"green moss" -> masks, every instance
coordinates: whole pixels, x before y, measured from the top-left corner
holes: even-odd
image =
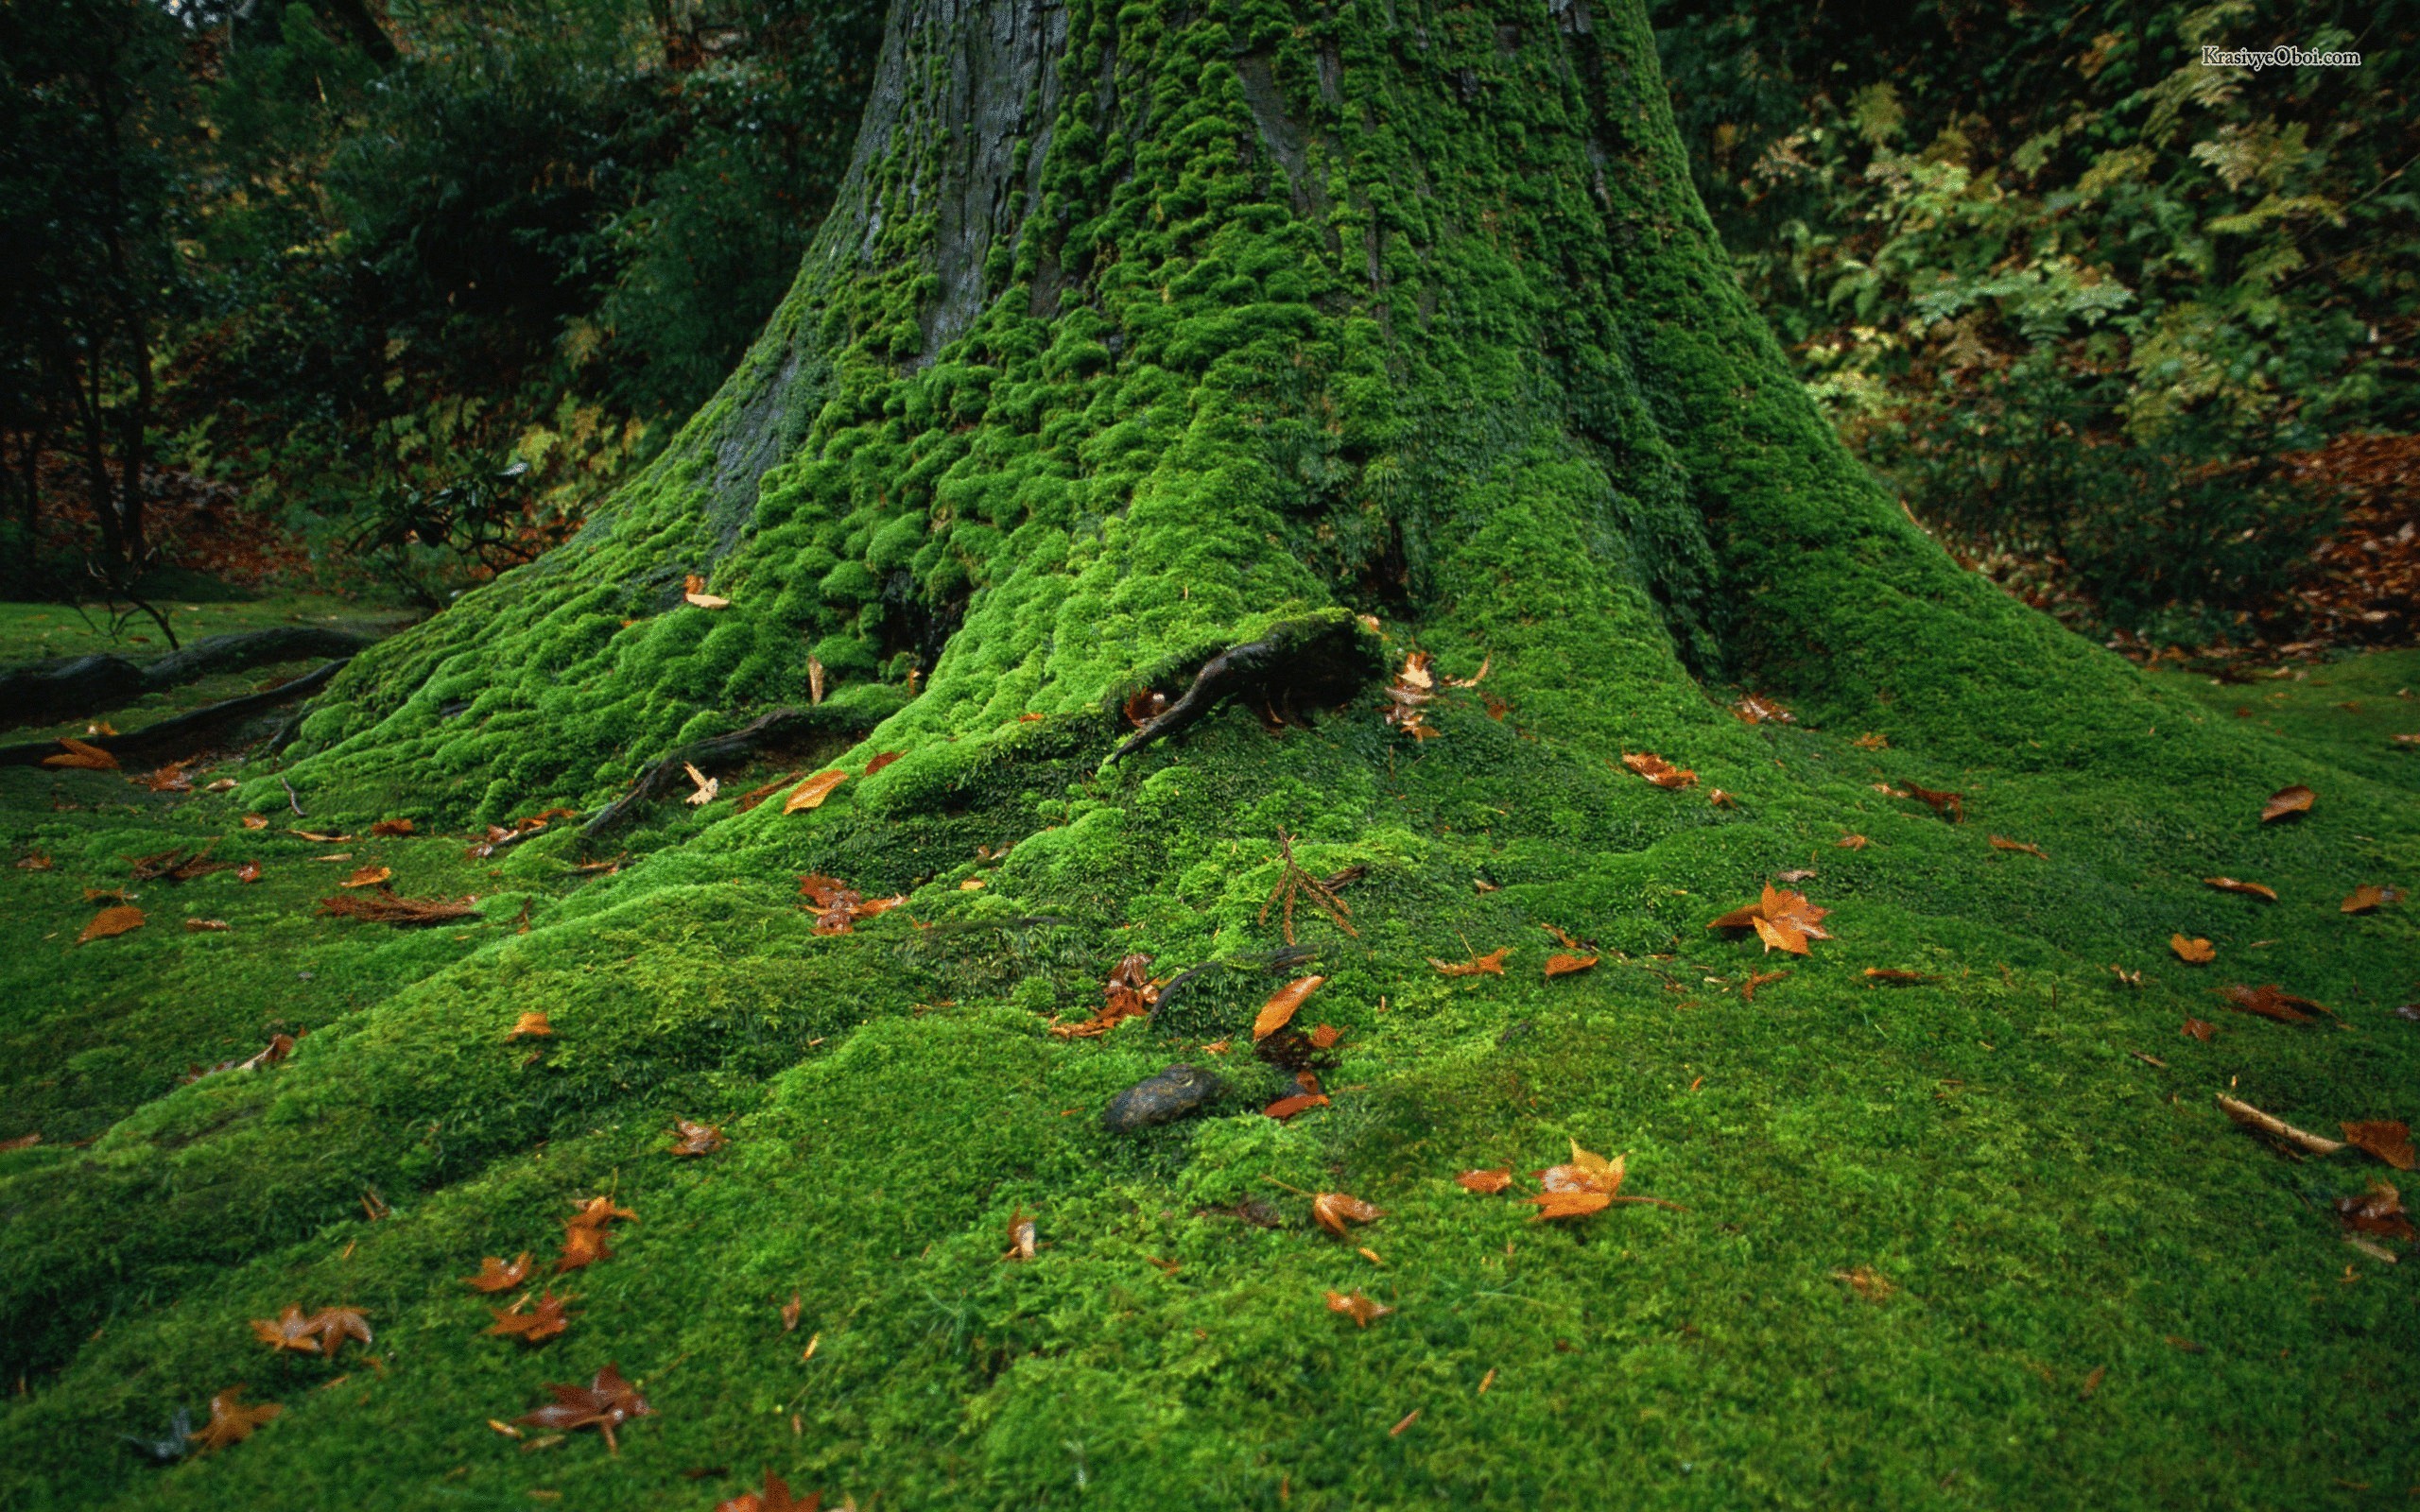
[[[492,890],[481,926],[406,936],[302,914],[303,885],[226,937],[150,930],[60,956],[53,940],[143,832],[200,835],[285,802],[273,776],[173,813],[55,817],[44,795],[124,796],[107,776],[0,774],[13,844],[60,840],[58,872],[3,871],[23,1094],[78,1061],[116,1091],[55,1095],[96,1143],[0,1155],[0,1356],[28,1378],[0,1418],[0,1479],[10,1504],[292,1505],[562,1495],[583,1505],[701,1504],[735,1488],[681,1475],[708,1465],[915,1505],[1575,1505],[1913,1504],[2307,1505],[2342,1479],[2409,1485],[2414,1314],[2403,1278],[2343,1248],[2327,1209],[2366,1169],[2277,1161],[2209,1107],[2223,1088],[2307,1125],[2412,1113],[2411,915],[2338,913],[2354,883],[2411,881],[2415,771],[2386,746],[2411,654],[2356,662],[2242,720],[2232,691],[2138,674],[1953,568],[1838,452],[1737,297],[1685,186],[1640,18],[1627,8],[1577,39],[1515,8],[1311,17],[1263,4],[1201,15],[1150,4],[1071,11],[1069,74],[1114,87],[1065,91],[1003,289],[926,365],[921,288],[939,144],[902,132],[862,181],[885,221],[828,229],[764,345],[679,446],[577,543],[365,657],[311,721],[293,780],[316,818],[411,811],[433,832],[606,797],[670,746],[804,697],[810,654],[836,672],[842,786],[811,815],[667,803],[641,816],[628,870],[575,874],[562,831],[476,866],[446,836],[398,847],[414,890]],[[1276,737],[1241,707],[1107,765],[1124,696],[1286,622],[1366,614],[1459,677],[1421,743],[1390,730],[1368,696]],[[537,1354],[479,1335],[486,1314],[458,1283],[483,1254],[545,1249],[568,1201],[612,1186],[645,1220],[573,1280],[585,1315]],[[1635,1188],[1674,1202],[1549,1228],[1451,1183],[1465,1166],[1542,1167],[1572,1141],[1629,1156]],[[281,1069],[169,1091],[155,1060],[258,1032],[263,998],[325,958],[351,996]],[[1323,1107],[1280,1128],[1255,1110],[1292,1083],[1241,1048],[1282,972],[1327,976],[1305,1015],[1342,1030]],[[483,1427],[612,1358],[656,1401],[613,1459],[589,1438],[529,1452]],[[159,1473],[114,1443],[240,1378],[289,1411],[243,1447]],[[1768,956],[1707,924],[1784,872],[1827,908],[1835,938],[1745,999]],[[244,1320],[342,1298],[372,1309],[384,1372],[266,1358]],[[1098,1118],[1115,1091],[1179,1059],[1218,1066],[1230,1090],[1202,1121],[1114,1138]],[[1315,962],[1272,961],[1280,829],[1315,876],[1358,865],[1348,934],[1298,910]],[[1130,951],[1199,974],[1157,1014],[1095,1040],[1056,1039]],[[2177,1035],[2234,979],[2279,982],[2336,1007],[2342,1029],[2224,1016],[2211,1044]],[[739,515],[722,514],[717,449],[785,414],[812,417]],[[844,936],[817,936],[794,889],[809,870],[910,902]],[[1387,1215],[1339,1245],[1274,1180],[1369,1196]],[[724,1123],[732,1147],[697,1163],[662,1153],[673,1115]],[[1792,701],[1801,723],[1747,727],[1727,714],[1739,682]],[[902,663],[931,616],[963,612],[911,699]],[[2292,780],[2323,794],[2308,821],[2260,826],[2260,798]],[[1700,786],[1665,792],[1618,765],[1648,749],[1697,769]],[[1547,981],[1548,926],[1593,945],[1593,971]],[[1878,788],[1912,782],[1966,795],[1962,825]],[[1398,1310],[1357,1331],[1321,1294],[1357,1287]],[[1506,946],[1508,974],[1449,979],[1426,963]],[[2197,971],[2165,953],[2171,931],[2208,935],[2222,964]],[[1015,1210],[1040,1215],[1039,1258],[1001,1262]],[[1902,1289],[1871,1304],[1835,1277],[1864,1264]],[[1287,1218],[1267,1230],[1214,1211],[1252,1194]],[[504,1031],[534,1008],[556,1025],[539,1057]],[[2204,887],[2219,872],[2276,886],[2275,906]],[[734,607],[685,604],[693,571]]]

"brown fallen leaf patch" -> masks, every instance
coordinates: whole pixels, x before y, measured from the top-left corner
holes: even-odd
[[[2216,1025],[2188,1016],[2184,1022],[2180,1031],[2181,1036],[2190,1038],[2203,1042],[2210,1042],[2216,1031]]]
[[[39,850],[29,851],[14,864],[16,868],[37,871],[54,870],[55,863],[50,854]]]
[[[1104,983],[1102,1005],[1091,1019],[1070,1023],[1052,1023],[1048,1031],[1061,1038],[1090,1038],[1101,1036],[1129,1019],[1148,1016],[1156,1006],[1160,992],[1167,983],[1150,977],[1151,955],[1136,952],[1122,958]]]
[[[1655,753],[1624,753],[1621,757],[1622,765],[1653,784],[1668,790],[1677,790],[1695,785],[1699,780],[1694,770],[1676,767]]]
[[[2259,817],[2261,823],[2269,823],[2310,813],[2315,800],[2315,794],[2308,786],[2294,784],[2280,789],[2271,795],[2264,805]]]
[[[1322,1022],[1314,1027],[1307,1038],[1313,1050],[1324,1051],[1332,1048],[1341,1039],[1343,1031],[1338,1027]]]
[[[786,815],[816,809],[821,806],[848,777],[846,771],[831,770],[809,777],[793,789],[784,802],[783,811]]]
[[[1586,971],[1599,963],[1600,957],[1596,954],[1578,954],[1564,953],[1554,953],[1547,957],[1544,967],[1544,976],[1549,978]]]
[[[191,762],[182,761],[166,765],[142,777],[130,780],[156,793],[191,792],[193,785],[187,769]]]
[[[850,934],[856,922],[880,916],[908,902],[905,893],[882,899],[865,899],[856,889],[835,878],[815,873],[799,878],[799,890],[808,901],[803,906],[817,914],[814,933],[822,936]]]
[[[1322,1192],[1315,1194],[1312,1201],[1312,1214],[1320,1226],[1340,1238],[1349,1237],[1348,1223],[1368,1224],[1382,1216],[1380,1210],[1365,1200],[1340,1192]]]
[[[1344,1295],[1331,1290],[1324,1293],[1326,1306],[1330,1312],[1351,1316],[1358,1327],[1365,1328],[1375,1319],[1391,1314],[1395,1310],[1377,1302],[1357,1290]]]
[[[2178,959],[2187,964],[2207,964],[2215,958],[2215,946],[2205,937],[2188,937],[2178,932],[2170,936],[2169,948]]]
[[[1512,948],[1504,946],[1483,956],[1475,954],[1463,962],[1448,962],[1433,957],[1428,958],[1428,964],[1441,974],[1457,977],[1482,974],[1503,975],[1504,962]]]
[[[42,765],[48,767],[70,769],[114,770],[120,767],[117,758],[106,749],[73,737],[57,737],[63,751],[43,758]]]
[[[2399,1170],[2410,1171],[2415,1169],[2415,1153],[2407,1125],[2399,1121],[2364,1121],[2341,1123],[2345,1143]]]
[[[1890,743],[1886,736],[1876,731],[1867,731],[1853,739],[1850,743],[1854,747],[1869,751],[1877,751],[1890,748]]]
[[[244,884],[257,883],[262,873],[261,864],[256,861],[247,861],[236,868],[236,877],[238,882]]]
[[[1845,1270],[1833,1272],[1834,1278],[1846,1281],[1863,1299],[1877,1303],[1885,1301],[1896,1293],[1897,1287],[1878,1271],[1867,1265],[1858,1265]]]
[[[373,837],[391,837],[411,835],[415,831],[415,822],[410,818],[389,817],[373,822],[367,833]]]
[[[231,864],[210,860],[209,853],[216,844],[215,840],[195,850],[180,847],[130,859],[130,875],[134,882],[164,881],[182,883],[219,870],[229,869]]]
[[[2221,990],[2221,995],[2238,1011],[2290,1023],[2310,1022],[2318,1015],[2333,1016],[2330,1010],[2312,1000],[2287,992],[2275,985],[2267,985],[2256,988],[2235,984]]]
[[[577,1298],[568,1295],[559,1297],[549,1288],[538,1299],[534,1308],[525,1311],[529,1299],[526,1297],[517,1300],[508,1309],[491,1309],[494,1323],[483,1332],[485,1335],[519,1338],[526,1345],[537,1345],[566,1332],[572,1316],[566,1310],[566,1303]]]
[[[618,1452],[614,1431],[632,1418],[653,1415],[653,1408],[621,1377],[616,1365],[609,1364],[596,1372],[588,1387],[566,1383],[546,1383],[555,1401],[517,1418],[514,1421],[566,1433],[587,1428],[598,1429],[612,1452]]]
[[[1330,1105],[1330,1099],[1322,1093],[1312,1091],[1304,1091],[1282,1097],[1267,1106],[1263,1110],[1266,1116],[1284,1123],[1312,1108]]]
[[[1923,801],[1938,815],[1952,823],[1963,823],[1963,793],[1930,789],[1912,782],[1905,782],[1894,791],[1894,796]]]
[[[508,1263],[495,1256],[483,1257],[481,1272],[475,1276],[463,1279],[465,1284],[479,1292],[491,1294],[512,1289],[522,1284],[531,1271],[532,1252],[523,1251],[512,1261]]]
[[[2223,876],[2204,879],[2204,885],[2212,888],[2258,898],[2271,902],[2278,901],[2274,890],[2263,885]]]
[[[1769,884],[1764,886],[1758,902],[1731,911],[1706,925],[1708,929],[1753,928],[1763,942],[1767,954],[1775,948],[1803,957],[1810,954],[1808,940],[1832,938],[1820,923],[1830,910],[1812,905],[1803,894],[1775,888]]]
[[[1996,850],[2026,853],[2048,860],[2047,852],[2036,845],[2011,839],[1996,834],[1989,835],[1989,843]]]
[[[550,1037],[554,1034],[546,1013],[542,1010],[522,1013],[504,1038],[508,1040],[525,1037]]]
[[[567,1225],[562,1250],[553,1268],[555,1274],[563,1274],[613,1257],[615,1253],[610,1246],[608,1230],[600,1226],[591,1226],[575,1222]]]
[[[1524,1200],[1537,1208],[1532,1222],[1584,1216],[1601,1211],[1616,1202],[1641,1202],[1677,1209],[1677,1205],[1649,1196],[1620,1194],[1626,1173],[1626,1158],[1617,1156],[1610,1160],[1581,1146],[1572,1139],[1570,1160],[1535,1173],[1543,1189],[1540,1195]]]
[[[2340,912],[2346,915],[2359,915],[2370,913],[2383,906],[2399,902],[2403,896],[2399,889],[2373,885],[2361,885],[2346,897],[2340,906]]]
[[[705,580],[700,575],[690,574],[683,576],[684,599],[688,604],[708,610],[717,610],[730,607],[731,601],[727,598],[705,592]]]
[[[1436,697],[1437,688],[1429,652],[1410,651],[1385,691],[1389,702],[1383,715],[1384,722],[1419,741],[1433,738],[1442,733],[1426,722],[1426,708]]]
[[[256,1336],[274,1350],[315,1353],[333,1358],[347,1336],[357,1340],[366,1347],[373,1341],[365,1314],[355,1309],[340,1307],[326,1308],[306,1315],[298,1304],[288,1304],[277,1319],[253,1319],[249,1322]]]
[[[474,899],[402,898],[382,885],[375,891],[342,893],[320,900],[318,917],[345,918],[400,927],[424,927],[478,916]]]
[[[250,1407],[239,1400],[245,1385],[238,1383],[214,1395],[209,1403],[209,1419],[205,1426],[187,1435],[204,1452],[229,1447],[249,1437],[256,1428],[275,1418],[283,1410],[281,1405],[270,1402]]]
[[[2342,1224],[2346,1230],[2408,1241],[2420,1237],[2410,1220],[2396,1188],[2383,1180],[2373,1180],[2364,1194],[2340,1198],[2336,1205]]]
[[[1512,1183],[1512,1171],[1508,1166],[1485,1170],[1473,1169],[1461,1172],[1455,1178],[1458,1184],[1471,1192],[1483,1194],[1495,1194],[1506,1191]]]
[[[1735,716],[1751,726],[1766,722],[1795,723],[1795,715],[1776,700],[1755,694],[1745,694],[1734,705]]]
[[[1256,1042],[1265,1040],[1288,1023],[1305,1002],[1326,979],[1324,975],[1315,974],[1296,979],[1280,988],[1267,1001],[1256,1016],[1253,1024],[1253,1038]]]
[[[879,753],[871,759],[861,774],[866,777],[872,777],[901,758],[904,752],[890,751]]]
[[[393,874],[391,869],[383,866],[370,865],[359,868],[337,885],[342,887],[351,888],[376,886],[390,881]]]
[[[1871,843],[1866,835],[1853,833],[1844,835],[1835,843],[1837,848],[1859,850],[1867,848]]]
[[[1034,1260],[1037,1254],[1037,1219],[1025,1213],[1021,1205],[1014,1210],[1008,1226],[1009,1245],[1001,1257],[1003,1261],[1023,1262]]]
[[[1774,971],[1752,973],[1741,988],[1741,998],[1743,1003],[1753,1003],[1756,992],[1761,988],[1782,980],[1792,973],[1788,968]]]
[[[794,1498],[786,1481],[769,1469],[764,1473],[763,1492],[749,1491],[717,1503],[715,1512],[821,1512],[821,1491],[811,1492],[803,1498]],[[852,1500],[837,1512],[850,1512],[855,1504]],[[686,1471],[692,1478],[700,1478],[697,1470]]]
[[[43,1137],[38,1130],[9,1139],[0,1141],[0,1154],[31,1148],[40,1144]]]
[[[90,921],[78,935],[77,943],[80,945],[99,939],[119,936],[143,926],[147,919],[141,909],[129,905],[120,905],[105,909]]]
[[[675,1141],[667,1149],[675,1157],[692,1158],[709,1155],[729,1143],[727,1137],[718,1126],[700,1123],[676,1116],[673,1132]]]

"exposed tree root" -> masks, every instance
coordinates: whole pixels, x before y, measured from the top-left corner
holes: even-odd
[[[283,627],[207,638],[143,666],[112,655],[94,655],[64,661],[31,663],[0,671],[0,717],[13,724],[37,724],[96,714],[141,695],[178,686],[209,675],[310,657],[348,658],[373,643],[373,637],[316,627]]]
[[[1233,646],[1202,664],[1184,696],[1134,732],[1109,756],[1112,762],[1184,730],[1228,700],[1240,699],[1272,720],[1300,719],[1304,710],[1335,706],[1381,674],[1383,666],[1357,627],[1350,622],[1290,622],[1260,640]]]
[[[866,733],[862,728],[838,722],[829,707],[800,709],[786,706],[775,709],[737,730],[673,749],[647,769],[621,797],[596,813],[580,830],[581,850],[634,820],[640,807],[686,787],[686,767],[692,764],[703,770],[726,769],[761,755],[792,753],[812,746],[843,744]]]
[[[311,672],[268,690],[217,702],[127,734],[85,737],[85,743],[108,751],[125,765],[166,760],[204,749],[213,738],[245,721],[300,698],[325,685],[347,662],[341,660],[327,662]],[[0,747],[0,765],[35,765],[60,750],[57,741],[41,741]]]

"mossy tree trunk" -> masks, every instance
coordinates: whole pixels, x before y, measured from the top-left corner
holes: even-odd
[[[1392,637],[1498,668],[1496,688],[1535,729],[1614,741],[1643,709],[1703,713],[1699,681],[1754,681],[1841,712],[1909,693],[1944,657],[1976,670],[2081,655],[1951,566],[1835,445],[1735,285],[1691,187],[1637,4],[1131,6],[899,3],[852,169],[788,298],[740,370],[657,465],[565,547],[360,661],[304,729],[299,782],[351,808],[411,800],[492,820],[539,801],[599,802],[668,749],[809,697],[811,660],[834,690],[818,719],[838,746],[886,721],[895,799],[946,788],[1020,737],[1020,713],[1091,719],[1106,740],[1121,698],[1277,627],[1374,615]],[[732,608],[689,608],[682,585],[694,573]]]

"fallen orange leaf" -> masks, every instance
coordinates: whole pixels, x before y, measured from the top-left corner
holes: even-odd
[[[238,1400],[245,1387],[240,1383],[214,1395],[209,1404],[210,1418],[205,1427],[186,1435],[205,1452],[227,1447],[248,1438],[256,1428],[280,1415],[283,1407],[275,1402],[248,1407]]]
[[[1270,1104],[1264,1109],[1266,1115],[1282,1123],[1314,1107],[1329,1105],[1330,1101],[1325,1095],[1314,1092],[1301,1092],[1281,1098]]]
[[[1512,1180],[1512,1173],[1509,1166],[1486,1170],[1465,1170],[1456,1177],[1457,1183],[1471,1192],[1483,1194],[1500,1194],[1509,1188]]]
[[[788,814],[818,808],[849,775],[844,771],[833,770],[812,776],[798,785],[784,801],[783,813]]]
[[[480,1275],[463,1279],[465,1284],[479,1292],[491,1294],[510,1289],[521,1284],[530,1273],[532,1256],[529,1251],[524,1251],[509,1263],[496,1257],[491,1256],[483,1258]]]
[[[2230,877],[2221,876],[2204,879],[2204,885],[2215,889],[2228,891],[2260,898],[2272,902],[2277,901],[2277,894],[2271,888],[2263,885],[2242,881]]]
[[[1549,955],[1544,966],[1544,975],[1548,978],[1588,971],[1599,962],[1599,957],[1594,954],[1581,955],[1560,953]]]
[[[2342,1123],[2345,1143],[2360,1149],[2394,1168],[2407,1171],[2415,1170],[2415,1153],[2407,1125],[2399,1121],[2366,1121]]]
[[[1621,757],[1622,765],[1658,787],[1674,790],[1695,785],[1698,780],[1696,773],[1692,770],[1676,767],[1658,755],[1651,753],[1625,753]]]
[[[2362,885],[2343,900],[2339,911],[2347,915],[2366,914],[2385,905],[2401,902],[2402,895],[2399,889],[2373,885]]]
[[[78,944],[121,935],[143,926],[146,920],[143,911],[130,905],[120,905],[105,909],[87,924],[77,938]]]
[[[1989,835],[1989,843],[1996,850],[2027,853],[2047,860],[2047,852],[2036,845],[2014,840],[1996,834]]]
[[[524,1037],[552,1037],[553,1032],[546,1013],[542,1010],[522,1013],[514,1025],[504,1037],[509,1040]]]
[[[74,738],[59,736],[59,744],[66,748],[61,752],[43,758],[42,765],[48,767],[108,770],[118,769],[120,765],[116,757],[106,749]]]
[[[1734,910],[1708,923],[1708,929],[1753,928],[1764,943],[1766,954],[1776,948],[1802,957],[1810,954],[1808,940],[1832,938],[1820,923],[1831,910],[1813,905],[1803,894],[1764,885],[1758,902]]]
[[[1358,1327],[1366,1328],[1374,1319],[1391,1314],[1394,1309],[1376,1302],[1357,1290],[1347,1295],[1330,1291],[1325,1292],[1326,1306],[1332,1312],[1352,1316]]]
[[[1009,1246],[1001,1258],[1010,1261],[1029,1261],[1037,1257],[1037,1224],[1035,1218],[1025,1214],[1020,1205],[1014,1211],[1009,1224]]]
[[[1253,1038],[1256,1043],[1287,1025],[1307,997],[1324,982],[1325,976],[1315,974],[1299,978],[1287,984],[1270,996],[1256,1016],[1253,1025]]]
[[[342,887],[351,888],[373,886],[390,880],[392,875],[391,869],[381,866],[370,865],[361,868],[337,885]]]
[[[2279,789],[2268,799],[2260,814],[2260,822],[2268,823],[2290,816],[2309,813],[2315,800],[2315,794],[2307,786],[2296,784]]]
[[[2206,964],[2215,958],[2215,948],[2207,938],[2202,937],[2189,938],[2180,933],[2171,935],[2169,948],[2180,960],[2188,964]]]
[[[1449,976],[1464,976],[1479,974],[1503,974],[1505,959],[1511,952],[1512,947],[1503,947],[1482,956],[1475,954],[1464,962],[1448,962],[1434,957],[1428,958],[1428,962],[1439,973]]]
[[[1312,1204],[1313,1216],[1322,1227],[1340,1237],[1347,1237],[1347,1223],[1370,1223],[1381,1216],[1380,1210],[1364,1200],[1339,1192],[1322,1192],[1315,1194]]]
[[[568,1296],[559,1297],[548,1288],[539,1299],[535,1308],[525,1312],[526,1297],[508,1309],[490,1309],[495,1320],[493,1326],[483,1332],[486,1335],[520,1338],[526,1344],[536,1345],[566,1332],[570,1318],[564,1305],[574,1298]]]

